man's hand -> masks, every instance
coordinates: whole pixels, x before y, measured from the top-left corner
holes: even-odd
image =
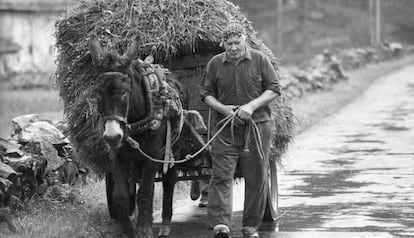
[[[235,108],[236,110],[237,106],[231,105],[224,105],[224,113],[222,113],[226,116],[229,116],[234,114],[235,112]]]
[[[268,104],[278,96],[279,94],[271,90],[265,90],[260,96],[245,104],[239,107],[239,109],[238,116],[243,120],[249,120],[253,114],[255,110],[263,106]]]
[[[222,114],[226,117],[235,115],[236,111],[239,107],[234,105],[225,105],[218,101],[217,99],[210,95],[209,95],[204,98],[205,103],[209,106],[214,110]],[[234,125],[237,126],[241,126],[245,124],[245,121],[240,118],[239,116],[235,116],[234,119]]]
[[[245,123],[245,121],[241,119],[238,115],[236,115],[235,114],[238,108],[239,108],[238,106],[230,105],[225,105],[226,111],[226,112],[225,116],[229,116],[229,115],[233,116],[234,114],[235,116],[234,119],[234,124],[236,127],[241,126],[243,126]]]
[[[255,109],[254,108],[251,104],[247,103],[249,104],[245,104],[239,107],[239,109],[237,113],[237,116],[241,119],[245,121],[249,120],[251,117]]]

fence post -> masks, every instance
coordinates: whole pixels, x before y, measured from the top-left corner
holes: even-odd
[[[381,0],[376,0],[376,13],[375,17],[376,25],[376,42],[377,44],[381,44]]]

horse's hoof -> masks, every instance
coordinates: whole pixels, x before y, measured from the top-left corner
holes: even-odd
[[[158,235],[159,238],[163,238],[168,237],[170,232],[170,228],[169,226],[161,225],[160,228]]]
[[[165,238],[169,237],[169,232],[165,234],[163,234],[159,233],[158,236],[160,238]]]

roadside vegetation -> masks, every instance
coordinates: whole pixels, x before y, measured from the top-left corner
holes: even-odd
[[[17,233],[11,233],[6,223],[0,223],[0,237],[23,238],[36,237],[43,238],[62,237],[88,237],[95,238],[123,237],[120,227],[109,215],[106,201],[105,182],[104,178],[91,172],[86,179],[87,183],[73,186],[56,186],[49,188],[45,194],[36,196],[24,201],[16,201],[6,211],[14,216],[14,224],[17,229]],[[39,115],[41,119],[54,120],[59,121],[63,120],[63,105],[59,97],[59,93],[53,86],[53,82],[47,79],[35,86],[23,87],[27,79],[19,79],[21,83],[6,81],[0,82],[0,137],[8,138],[12,132],[12,126],[11,119],[17,116],[34,113]],[[177,183],[175,191],[175,201],[189,197],[189,183],[184,181]],[[160,183],[155,183],[154,215],[155,219],[160,214],[162,195],[162,188]]]
[[[87,184],[72,187],[66,186],[51,188],[45,195],[37,196],[18,205],[15,209],[15,218],[14,222],[17,229],[17,233],[13,233],[8,229],[6,224],[0,224],[0,237],[21,238],[31,238],[35,237],[42,238],[70,238],[77,237],[102,238],[125,237],[118,223],[110,218],[107,207],[104,179],[94,176],[90,176]],[[189,198],[188,182],[179,182],[176,186],[174,197],[175,205],[181,204],[177,201]],[[162,195],[161,187],[161,183],[156,183],[155,188],[154,211],[154,219],[159,221]],[[51,190],[56,189],[56,191]]]

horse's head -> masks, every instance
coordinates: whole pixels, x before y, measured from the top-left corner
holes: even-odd
[[[96,92],[98,110],[104,122],[104,128],[103,137],[105,141],[109,146],[114,147],[120,146],[126,133],[127,121],[131,94],[132,82],[133,78],[141,77],[140,75],[136,75],[138,71],[131,70],[131,63],[137,55],[139,44],[137,40],[131,44],[125,54],[121,55],[115,52],[105,52],[101,47],[96,36],[92,36],[89,42],[89,48],[94,66],[99,68],[100,73],[97,78]]]
[[[98,110],[102,117],[104,124],[103,137],[110,147],[115,147],[119,146],[126,131],[130,92],[131,79],[127,75],[117,72],[108,72],[100,75],[98,79],[102,83],[97,90],[98,98]]]

